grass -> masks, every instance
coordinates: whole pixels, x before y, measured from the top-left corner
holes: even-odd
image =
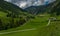
[[[32,36],[36,35],[37,31],[35,30],[33,31],[31,31],[19,32],[8,34],[0,35],[1,36]]]
[[[60,36],[60,22],[59,24],[60,21],[56,21],[50,22],[52,23],[48,26],[46,26],[48,22],[48,20],[46,20],[50,17],[46,16],[47,17],[37,17],[34,19],[32,19],[26,23],[24,23],[26,24],[17,28],[13,28],[8,30],[0,31],[0,33],[2,32],[6,32],[18,30],[22,30],[27,29],[36,28],[36,30],[25,31],[12,33],[8,34],[0,34],[0,35],[1,36]]]
[[[1,11],[0,12],[0,17],[5,17],[7,13],[5,13]]]
[[[21,35],[21,36],[24,36],[24,35],[28,36],[30,34],[30,36],[36,35],[34,35],[38,33],[37,29],[38,30],[38,28],[45,26],[47,24],[47,19],[48,17],[43,17],[44,18],[36,17],[35,19],[32,19],[23,25],[26,24],[17,28],[13,28],[8,30],[0,31],[0,34],[1,32],[9,32],[9,31],[15,31],[15,30],[24,30],[25,29],[37,28],[36,30],[33,31],[17,32],[17,33],[15,33],[16,35],[14,35],[14,33],[11,35],[10,34],[9,35],[8,34],[7,35],[1,35],[1,36],[9,36],[10,35],[10,36],[13,36],[13,35],[16,36],[16,35],[19,35],[20,36]],[[25,33],[25,34],[24,33]],[[23,34],[24,34],[24,35]]]
[[[42,17],[44,18],[37,17],[37,18],[29,20],[28,22],[21,26],[17,28],[13,28],[6,31],[13,30],[13,31],[16,30],[20,30],[32,28],[36,28],[40,26],[46,25],[47,23],[47,18],[49,17]],[[4,31],[5,31],[5,30],[4,29]],[[0,30],[0,32],[1,32],[1,31]]]
[[[46,26],[38,30],[40,31],[38,35],[41,36],[60,36],[60,21],[55,21],[57,22],[50,22],[52,23],[48,26]]]

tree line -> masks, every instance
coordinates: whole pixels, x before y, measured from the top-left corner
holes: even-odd
[[[0,17],[0,30],[6,30],[11,28],[15,28],[24,24],[25,23],[30,19],[34,18],[33,19],[36,18],[33,16],[32,15],[26,14],[25,13],[18,13],[22,15],[18,15],[12,12],[12,13],[7,13],[6,17]],[[23,16],[22,16],[23,15]]]

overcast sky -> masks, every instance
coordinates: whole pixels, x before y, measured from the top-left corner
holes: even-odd
[[[44,5],[52,2],[56,0],[4,0],[10,2],[20,7],[21,8],[25,8],[31,6],[35,6]]]

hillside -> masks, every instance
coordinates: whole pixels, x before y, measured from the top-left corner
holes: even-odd
[[[36,7],[32,6],[27,8],[24,10],[23,10],[17,6],[15,5],[2,0],[0,0],[0,36],[60,36],[60,1],[59,0],[52,3],[48,5],[40,6]],[[24,11],[26,10],[29,12]],[[34,16],[34,14],[35,14],[35,15]]]
[[[20,8],[17,6],[8,2],[1,0],[0,1],[0,30],[6,30],[11,28],[15,28],[22,25],[27,22],[30,18],[33,18],[33,16]]]
[[[44,5],[36,6],[32,6],[28,7],[25,9],[23,10],[25,10],[32,14],[37,14],[44,13],[48,10],[48,6],[50,8],[53,4],[54,3],[56,2],[52,2],[52,3]]]
[[[48,7],[48,11],[47,12],[54,15],[60,15],[60,1],[58,0],[57,1],[52,4],[52,5]]]
[[[59,11],[60,7],[60,4],[59,6],[60,2],[59,0],[56,1],[46,5],[34,6],[29,7],[23,10],[25,10],[29,12],[29,13],[33,14],[37,15],[35,14],[45,13],[46,12],[50,14],[59,15],[60,13],[59,14],[60,10]],[[55,13],[57,14],[54,14]]]
[[[9,11],[14,12],[18,12],[22,11],[22,9],[15,5],[5,1],[2,1],[0,0],[0,10],[7,11],[5,12]]]

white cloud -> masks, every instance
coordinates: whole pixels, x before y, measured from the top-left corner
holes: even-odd
[[[24,2],[20,3],[19,7],[23,8],[28,4],[26,2],[22,3]]]
[[[31,6],[37,6],[47,4],[56,0],[4,0],[10,2],[22,8],[25,8]],[[46,3],[47,2],[49,3]]]
[[[10,0],[4,0],[10,2],[12,1]]]
[[[42,5],[44,4],[40,1],[36,1],[38,2],[34,2],[33,6],[37,6]]]

